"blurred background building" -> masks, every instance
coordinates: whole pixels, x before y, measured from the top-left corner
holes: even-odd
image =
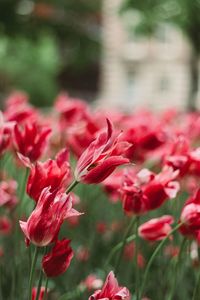
[[[155,33],[149,37],[130,35],[127,29],[128,18],[132,18],[132,21],[138,17],[136,14],[126,15],[127,21],[118,14],[122,0],[105,0],[103,11],[103,38],[104,52],[102,68],[102,101],[105,100],[105,105],[116,106],[125,108],[134,107],[145,107],[158,108],[177,107],[182,108],[188,97],[190,87],[189,72],[190,47],[181,31],[176,29],[174,26],[167,24],[160,24]]]
[[[98,105],[106,107],[119,107],[125,109],[140,107],[148,107],[155,109],[170,107],[187,108],[191,110],[200,105],[199,73],[200,39],[200,0],[142,0],[138,1],[132,0],[79,0],[75,1],[49,0],[0,0],[0,99],[3,99],[12,89],[22,89],[30,94],[31,101],[37,105],[46,106],[51,104],[59,91],[66,90],[74,97],[80,97],[90,101],[97,101]]]

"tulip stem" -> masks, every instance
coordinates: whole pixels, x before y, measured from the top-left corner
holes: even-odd
[[[43,278],[43,272],[41,268],[40,273],[38,284],[37,290],[36,299],[37,300],[39,299],[41,287]]]
[[[41,267],[40,272],[38,284],[36,296],[36,300],[39,300],[40,293],[43,277],[44,274],[42,269]],[[47,246],[43,248],[43,255],[45,255],[47,251]]]
[[[116,246],[115,245],[112,249],[109,255],[107,261],[106,259],[105,267],[107,267],[114,254],[123,247],[123,242],[118,243]],[[131,241],[135,240],[135,234],[132,235],[127,238],[126,237],[125,244],[132,242]]]
[[[66,191],[66,195],[67,194],[72,191],[75,187],[77,185],[78,185],[79,182],[75,180],[75,181],[72,182],[69,186]]]
[[[19,195],[20,199],[18,200],[20,200],[19,209],[19,216],[20,218],[23,211],[24,201],[24,200],[26,192],[26,185],[29,173],[29,168],[26,168],[24,174],[24,176],[20,189],[21,187],[20,192],[20,197]]]
[[[135,245],[135,260],[136,276],[136,281],[135,285],[136,295],[136,300],[139,300],[139,274],[140,276],[139,271],[138,260],[139,244],[138,228],[139,226],[139,218],[141,217],[137,216],[136,218],[135,231],[136,240]]]
[[[36,264],[39,251],[39,246],[38,248],[36,245],[35,250],[31,266],[29,281],[29,298],[27,299],[31,300],[32,298],[32,288],[34,276],[34,273]]]
[[[119,270],[120,265],[123,253],[124,248],[126,244],[128,236],[130,233],[134,224],[135,224],[136,219],[137,218],[133,217],[130,222],[128,226],[124,235],[124,237],[121,243],[120,243],[120,247],[118,248],[119,243],[117,246],[116,245],[118,251],[118,249],[120,249],[120,252],[117,260],[116,265],[114,269],[115,269],[115,275],[117,275]],[[111,255],[112,253],[113,249],[111,252]],[[115,249],[115,251],[113,252],[117,251]],[[134,237],[135,239],[135,234]],[[112,248],[114,249],[116,248]]]
[[[44,300],[47,300],[48,284],[49,280],[48,276],[47,278],[46,276],[45,288],[44,295]]]
[[[167,241],[171,234],[173,234],[182,224],[183,223],[179,223],[178,225],[174,227],[172,231],[162,240],[156,248],[149,260],[147,266],[145,270],[143,281],[141,287],[140,295],[139,299],[141,299],[143,294],[144,289],[148,274],[151,266],[156,256],[161,249],[165,242]]]
[[[199,269],[198,275],[195,286],[193,293],[192,300],[198,300],[199,299],[199,295],[198,291],[199,293],[200,281],[200,271]]]
[[[175,264],[174,270],[173,283],[172,287],[168,300],[172,300],[173,298],[173,294],[174,296],[177,281],[178,269],[181,261],[183,250],[184,252],[184,248],[187,240],[188,239],[184,238],[181,243],[181,244],[178,256],[176,261]]]

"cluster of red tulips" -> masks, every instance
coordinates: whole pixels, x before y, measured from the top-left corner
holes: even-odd
[[[67,94],[60,94],[55,101],[54,107],[44,111],[32,107],[26,94],[15,92],[6,99],[4,108],[0,115],[0,254],[1,277],[0,298],[9,299],[47,300],[52,299],[81,299],[140,300],[144,299],[161,300],[160,294],[152,293],[149,281],[151,271],[164,267],[154,265],[160,255],[173,262],[170,267],[172,279],[166,286],[162,299],[179,299],[177,287],[180,282],[178,272],[183,279],[184,257],[189,257],[191,270],[196,278],[190,283],[187,299],[200,300],[200,274],[195,276],[199,261],[198,248],[200,241],[200,113],[182,113],[172,110],[157,114],[145,110],[129,113],[91,109],[83,100],[70,98]],[[93,245],[87,246],[79,245],[79,234],[75,233],[78,226],[89,242],[93,231],[99,235],[97,245],[100,239],[104,240],[95,250],[95,260],[103,255],[102,262],[97,268],[89,264]],[[70,289],[62,292],[57,288],[56,277],[70,271],[73,256],[79,266],[71,275],[82,280],[73,284]],[[95,191],[95,206],[99,212],[100,218],[91,214],[89,201],[85,204],[82,198],[87,198],[87,191]],[[116,206],[121,215],[112,217],[110,224],[104,221],[104,213],[112,216]],[[89,231],[84,222],[88,218],[94,218],[96,227]],[[124,263],[124,258],[130,262],[130,274],[128,281],[123,278],[127,267]],[[110,206],[101,212],[101,197],[105,197]],[[80,266],[88,263],[89,272],[86,277]],[[103,244],[106,248],[106,257],[101,253]],[[142,252],[143,248],[148,249],[147,256]],[[120,287],[115,276],[125,287]],[[70,227],[70,238],[66,227]],[[22,283],[19,291],[19,277]],[[76,247],[71,246],[74,241]],[[160,289],[157,285],[153,288]]]

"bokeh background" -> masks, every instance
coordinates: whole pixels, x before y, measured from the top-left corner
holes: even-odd
[[[200,0],[75,0],[0,0],[0,96],[1,104],[8,93],[15,89],[26,91],[30,96],[31,102],[38,106],[50,106],[59,92],[65,90],[73,97],[79,97],[105,107],[136,108],[143,106],[155,109],[173,107],[182,109],[186,108],[192,110],[199,107],[200,100],[199,77],[200,69],[199,65],[200,45]]]

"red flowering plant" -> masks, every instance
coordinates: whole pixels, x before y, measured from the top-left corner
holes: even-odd
[[[70,181],[71,177],[70,173],[69,152],[67,149],[63,149],[56,155],[55,160],[49,159],[45,162],[41,162],[37,161],[35,165],[33,164],[30,165],[30,174],[28,178],[27,185],[27,192],[29,196],[37,202],[38,199],[42,191],[45,187],[50,187],[50,191],[59,190],[63,189],[64,190]]]
[[[112,110],[108,111],[96,110],[80,99],[75,99],[63,93],[58,96],[53,109],[46,110],[45,114],[31,105],[26,94],[18,92],[8,97],[5,103],[5,108],[0,117],[0,268],[3,275],[0,281],[0,299],[41,300],[72,300],[76,299],[103,300],[129,300],[156,299],[199,300],[200,276],[196,275],[200,264],[198,250],[200,243],[200,194],[199,190],[200,158],[200,113],[190,114],[171,110],[156,114],[146,110],[125,113]],[[157,284],[159,275],[162,274],[162,283]],[[22,164],[17,163],[16,153]]]
[[[15,125],[13,132],[13,144],[16,151],[22,155],[27,158],[32,162],[36,161],[40,158],[44,151],[47,144],[47,139],[50,133],[51,133],[51,129],[49,127],[40,125],[35,122],[31,123],[32,122],[28,122],[22,127],[18,124]]]
[[[104,131],[98,135],[98,136],[89,146],[82,154],[78,160],[77,165],[75,171],[75,178],[77,182],[82,181],[89,184],[94,183],[99,183],[106,179],[116,168],[118,166],[129,163],[129,159],[122,156],[123,150],[128,146],[123,143],[122,149],[120,149],[120,153],[117,149],[122,142],[118,141],[118,136],[115,136],[111,122],[107,119],[107,131]]]
[[[56,240],[61,226],[64,220],[70,217],[76,215],[80,215],[77,211],[72,208],[72,201],[71,196],[66,194],[59,191],[50,192],[50,188],[48,187],[43,189],[39,198],[36,206],[26,223],[25,221],[20,221],[20,226],[26,237],[27,245],[31,242],[36,245],[40,247],[46,246],[50,244]]]
[[[107,299],[112,300],[116,299],[123,300],[130,300],[131,298],[131,296],[129,290],[125,287],[121,287],[119,286],[116,278],[115,277],[113,272],[110,272],[107,277],[105,282],[101,290],[97,290],[92,296],[90,296],[89,300]]]
[[[69,266],[72,258],[73,258],[73,252],[70,246],[69,247],[70,241],[71,240],[64,239],[60,241],[57,241],[52,249],[51,253],[46,254],[43,258],[42,261],[42,267],[47,277],[54,277],[64,273]]]
[[[38,300],[44,300],[45,292],[45,287],[41,287],[39,294],[39,296]],[[36,300],[37,294],[37,289],[35,286],[32,290],[32,299],[30,300]]]
[[[0,110],[0,158],[8,148],[10,144],[11,140],[11,135],[13,128],[15,124],[15,122],[6,122],[4,119],[4,115]]]
[[[180,217],[180,221],[182,224],[179,230],[182,234],[192,238],[197,238],[199,234],[200,230],[200,190],[198,189],[194,195],[188,199],[182,209]]]
[[[38,116],[38,111],[33,107],[32,107],[28,101],[28,95],[23,92],[17,91],[11,94],[6,100],[6,105],[4,115],[5,113],[5,120],[8,121],[13,121],[17,123],[18,124],[22,124],[28,122],[32,122],[36,120]]]
[[[173,170],[167,167],[162,170],[159,174],[155,174],[147,169],[142,169],[138,174],[134,174],[132,170],[127,170],[127,173],[124,174],[124,179],[121,188],[122,201],[124,209],[127,214],[132,214],[139,215],[158,208],[168,199],[175,198],[177,193],[179,190],[179,183],[173,179],[177,178],[178,172]]]
[[[144,239],[150,241],[158,241],[163,239],[167,236],[168,236],[172,229],[170,225],[174,221],[172,216],[162,216],[164,217],[156,218],[152,219],[145,223],[139,226],[138,230],[139,232],[139,236]]]

